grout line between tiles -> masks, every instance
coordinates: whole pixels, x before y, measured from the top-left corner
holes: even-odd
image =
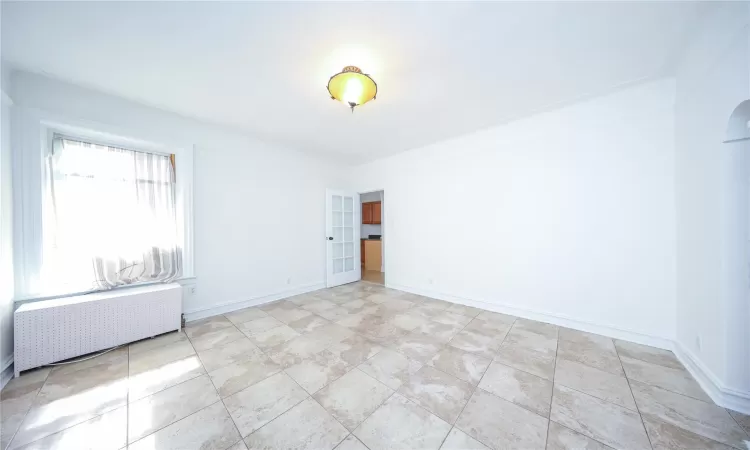
[[[645,434],[652,449],[653,450],[653,443],[651,442],[651,438],[646,427],[645,428],[645,423],[642,414],[640,413],[640,409],[633,393],[632,388],[630,384],[630,379],[627,375],[627,373],[622,365],[622,362],[620,358],[619,352],[615,344],[615,353],[617,357],[624,374],[632,397],[636,406],[637,412],[639,417]],[[614,345],[614,339],[613,342]]]
[[[551,419],[552,415],[552,405],[554,397],[555,383],[558,354],[560,337],[559,336],[559,326],[557,332],[556,347],[555,354],[555,358],[552,377],[552,387],[550,397],[550,407],[547,428],[547,432],[545,438],[545,449],[548,444],[549,440],[549,435]]]

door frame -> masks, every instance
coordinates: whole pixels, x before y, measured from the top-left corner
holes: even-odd
[[[384,286],[388,286],[388,272],[386,271],[387,245],[387,239],[384,234],[386,219],[386,209],[385,203],[386,191],[383,187],[379,189],[370,189],[362,191],[362,190],[357,191],[360,196],[360,204],[362,195],[377,192],[382,192],[381,205],[381,244],[382,248],[381,257],[382,258],[381,265],[381,271],[384,275]],[[362,226],[360,217],[360,227]]]

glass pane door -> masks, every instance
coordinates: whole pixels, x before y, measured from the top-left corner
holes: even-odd
[[[327,260],[328,271],[327,286],[334,286],[359,280],[361,275],[361,268],[358,263],[360,248],[358,244],[360,232],[359,226],[360,218],[359,195],[355,193],[327,190],[327,222],[328,234],[326,238],[328,243]]]

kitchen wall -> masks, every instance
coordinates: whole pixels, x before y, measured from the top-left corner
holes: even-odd
[[[454,139],[444,141],[356,167],[349,182],[359,193],[382,187],[388,194],[385,252],[389,286],[480,305],[494,309],[621,336],[654,345],[669,346],[675,335],[675,285],[674,79],[661,79]]]
[[[370,235],[379,235],[383,236],[383,229],[382,224],[361,224],[361,237],[364,238],[368,237]],[[360,194],[360,199],[361,203],[377,201],[383,201],[383,191],[378,191],[374,192],[371,192]]]
[[[724,4],[704,20],[703,26],[696,28],[679,64],[676,79],[676,149],[677,281],[676,337],[679,351],[692,363],[701,383],[714,399],[736,409],[750,413],[750,298],[747,281],[750,256],[748,219],[750,215],[750,142],[722,144],[729,116],[736,105],[750,97],[750,8],[746,2]]]
[[[322,287],[325,279],[325,220],[324,201],[326,188],[343,184],[334,175],[342,172],[333,165],[289,149],[265,143],[233,130],[212,125],[48,78],[23,72],[15,72],[11,80],[13,99],[19,112],[44,111],[121,131],[123,135],[165,144],[176,143],[194,146],[194,204],[195,292],[186,291],[183,308],[189,318],[210,314],[238,303]],[[37,151],[33,144],[26,143],[21,151]],[[298,227],[300,216],[305,218],[305,227]]]

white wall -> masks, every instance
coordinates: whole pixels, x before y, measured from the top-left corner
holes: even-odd
[[[12,199],[11,142],[10,138],[12,101],[6,92],[10,74],[2,70],[2,81],[0,81],[0,92],[2,107],[0,114],[0,268],[0,373],[11,364],[13,353],[13,332],[12,323],[14,283],[13,263],[12,259],[13,251],[13,232]],[[0,379],[0,389],[4,380]]]
[[[194,215],[196,292],[184,300],[184,311],[194,316],[210,313],[210,308],[282,293],[322,286],[325,275],[324,259],[325,243],[324,201],[326,188],[339,186],[334,177],[335,167],[307,157],[297,152],[270,145],[233,131],[140,105],[129,101],[27,73],[15,72],[12,79],[13,95],[17,108],[22,112],[37,109],[122,130],[124,135],[159,143],[186,142],[194,146]],[[299,228],[299,220],[305,220],[307,227]]]
[[[745,408],[750,409],[750,307],[747,279],[750,265],[748,238],[750,171],[750,147],[748,143],[722,144],[729,115],[739,102],[750,97],[749,24],[750,12],[746,3],[736,2],[719,7],[695,33],[680,62],[676,79],[676,134],[677,290],[677,341],[681,348],[720,390],[740,392],[747,396]]]
[[[458,138],[414,150],[356,168],[350,184],[360,192],[381,188],[389,195],[385,225],[388,230],[386,268],[389,285],[449,297],[481,301],[493,306],[514,308],[527,315],[546,314],[545,318],[569,318],[594,331],[590,324],[627,331],[630,339],[662,344],[675,336],[675,233],[673,123],[674,83],[668,78]]]

